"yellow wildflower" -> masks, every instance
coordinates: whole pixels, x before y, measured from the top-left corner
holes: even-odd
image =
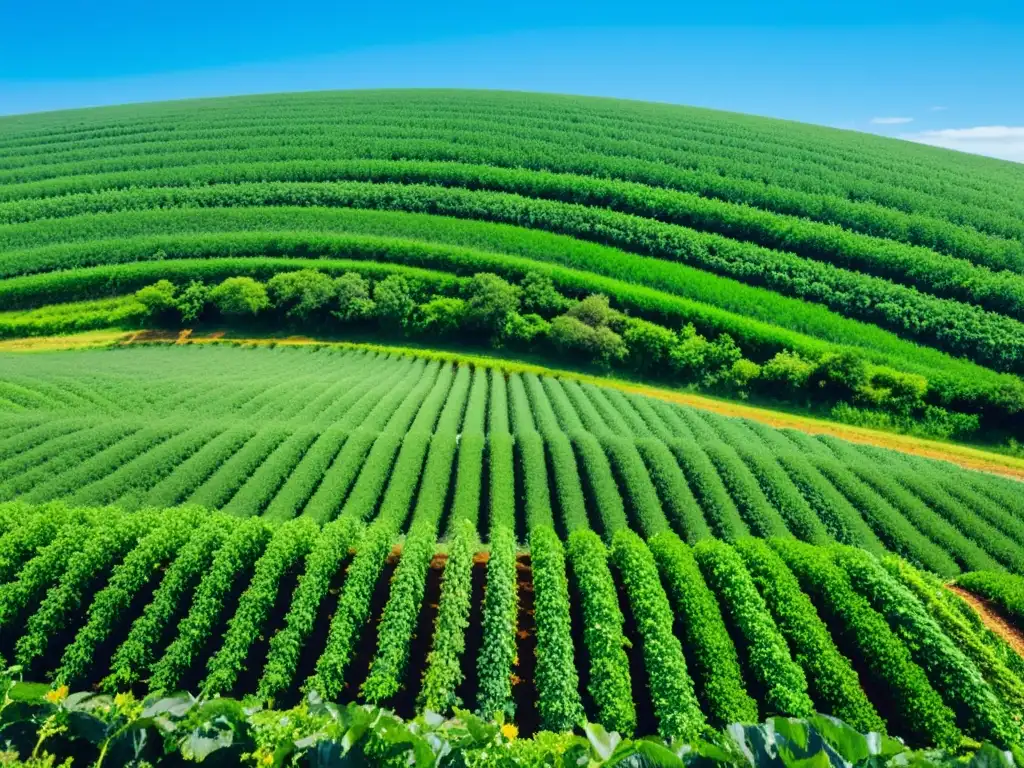
[[[67,685],[60,685],[57,689],[48,691],[44,696],[45,700],[53,704],[59,704],[67,698],[69,694],[69,689]]]
[[[513,723],[507,723],[501,726],[501,733],[507,740],[511,741],[516,739],[518,735],[518,729]]]

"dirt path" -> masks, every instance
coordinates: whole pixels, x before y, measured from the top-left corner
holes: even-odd
[[[985,626],[1003,639],[1020,655],[1024,658],[1024,631],[1010,624],[996,612],[991,603],[955,585],[947,585],[948,589],[966,601],[978,614]]]
[[[953,463],[965,468],[997,474],[1024,481],[1024,459],[986,451],[974,447],[852,426],[820,419],[697,394],[677,391],[581,373],[563,371],[495,356],[462,354],[453,352],[351,342],[327,342],[304,336],[263,338],[235,337],[220,331],[194,334],[189,330],[174,332],[109,330],[54,337],[38,337],[0,341],[0,351],[35,352],[93,348],[142,343],[194,344],[215,343],[303,346],[319,344],[362,349],[370,348],[402,354],[423,355],[434,359],[460,361],[491,367],[506,367],[517,371],[571,378],[709,411],[723,415],[751,419],[774,427],[795,429],[811,434],[828,434],[853,442],[871,445]]]

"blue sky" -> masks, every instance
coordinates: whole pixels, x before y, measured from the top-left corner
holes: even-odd
[[[704,0],[698,3],[520,1],[514,3],[468,2],[270,2],[266,0],[177,0],[173,2],[56,0],[46,3],[0,0],[0,115],[99,104],[245,93],[343,88],[440,86],[529,90],[614,96],[705,106],[900,136],[1024,161],[1024,2],[1017,0],[962,3],[864,0],[855,3]]]

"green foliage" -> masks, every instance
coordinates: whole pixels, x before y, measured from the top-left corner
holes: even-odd
[[[516,545],[514,531],[499,522],[493,522],[489,537],[490,553],[487,568],[487,583],[484,601],[483,639],[476,662],[478,691],[477,710],[485,717],[510,716],[514,714],[511,676],[516,650],[516,639],[518,600],[516,565]]]
[[[475,528],[470,520],[460,519],[455,523],[444,571],[440,599],[431,648],[428,655],[418,701],[421,709],[445,714],[461,704],[455,691],[464,679],[463,656],[471,606],[473,556],[478,543]]]
[[[625,649],[627,642],[623,633],[624,621],[608,562],[608,554],[599,537],[591,531],[580,528],[569,535],[567,549],[578,597],[582,603],[583,637],[590,660],[588,690],[598,709],[598,720],[605,728],[630,736],[635,729],[637,717],[632,695],[629,661]]]
[[[693,551],[706,582],[719,599],[736,642],[742,646],[745,659],[763,695],[765,706],[768,711],[789,716],[806,716],[813,711],[813,704],[807,692],[807,681],[802,669],[792,660],[787,644],[739,555],[728,544],[708,540],[698,543]]]
[[[167,280],[160,280],[135,292],[134,296],[150,313],[155,315],[173,309],[177,307],[176,294],[177,290],[175,285]]]
[[[334,291],[336,295],[338,308],[331,313],[343,322],[351,322],[367,319],[375,313],[376,307],[371,297],[369,281],[357,272],[346,272],[334,280]]]
[[[384,325],[396,326],[400,327],[405,324],[414,308],[414,303],[408,282],[401,277],[396,275],[384,279],[375,284],[373,290],[374,313]]]
[[[640,538],[628,529],[614,534],[611,551],[611,558],[624,584],[629,600],[632,620],[640,637],[643,656],[649,679],[650,694],[660,734],[667,738],[692,738],[699,734],[704,724],[704,717],[700,709],[679,640],[672,634],[673,620],[671,608],[659,580],[656,564],[650,551]]]
[[[842,641],[847,656],[856,659],[862,677],[866,673],[886,681],[886,692],[893,705],[889,725],[891,731],[901,733],[921,743],[956,749],[964,736],[957,727],[954,714],[931,685],[924,671],[914,662],[908,649],[893,632],[883,616],[876,612],[868,601],[853,589],[848,576],[833,563],[827,552],[793,540],[772,540],[772,545],[796,576],[805,592],[811,597],[819,613]]]
[[[884,616],[947,703],[956,713],[967,731],[1006,747],[1021,741],[1021,726],[1011,720],[1010,715],[976,667],[942,630],[913,594],[886,571],[872,556],[852,548],[835,548],[833,556],[849,576],[854,588],[869,599],[874,607]]]
[[[554,529],[543,525],[538,525],[532,529],[529,537],[535,599],[534,605],[537,637],[536,683],[538,692],[538,708],[543,726],[547,731],[571,731],[584,717],[582,704],[578,693],[578,677],[575,666],[573,643],[570,628],[570,605],[563,547]]]
[[[885,732],[886,725],[866,695],[849,660],[841,654],[831,636],[828,628],[819,617],[809,597],[802,592],[796,578],[770,546],[761,540],[743,539],[734,544],[754,582],[793,652],[794,658],[804,670],[812,696],[819,710],[827,711],[863,731]]]
[[[226,279],[210,291],[209,300],[222,314],[242,316],[255,315],[270,306],[267,290],[262,284],[248,277],[237,277]]]
[[[305,319],[325,306],[336,296],[337,288],[334,281],[322,272],[307,269],[277,274],[266,283],[271,304],[278,309],[284,309],[289,317]]]
[[[1005,614],[1009,620],[1018,626],[1024,626],[1024,580],[1021,576],[995,572],[977,572],[960,575],[956,583],[963,588],[993,602],[1001,612]]]
[[[672,533],[665,532],[651,539],[649,546],[657,562],[678,620],[686,647],[692,650],[693,665],[702,703],[709,711],[712,722],[719,724],[731,722],[752,722],[758,718],[757,704],[746,691],[735,646],[727,631],[718,602],[706,583],[690,548]]]

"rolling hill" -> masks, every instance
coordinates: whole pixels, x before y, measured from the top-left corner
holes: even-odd
[[[945,584],[986,597],[1009,624],[1018,623],[1024,565],[1024,496],[1018,481],[900,452],[733,418],[600,384],[593,376],[542,373],[519,358],[796,408],[848,422],[993,441],[1024,434],[1024,167],[856,134],[698,109],[597,99],[504,93],[391,91],[282,95],[140,105],[0,119],[0,336],[21,337],[114,327],[141,329],[155,343],[62,351],[0,352],[0,656],[52,685],[143,695],[183,690],[293,705],[304,693],[389,707],[404,717],[469,707],[485,717],[514,719],[523,733],[572,730],[587,720],[624,733],[690,740],[731,723],[826,712],[854,726],[956,751],[984,739],[1009,750],[1024,745],[1024,660]],[[323,339],[309,344],[188,343],[191,328],[277,338],[290,333]]]
[[[489,271],[518,284],[529,277],[548,278],[569,298],[604,293],[618,310],[677,333],[691,324],[700,339],[728,341],[728,353],[695,360],[671,340],[632,356],[593,349],[573,338],[532,331],[512,338],[522,347],[636,371],[645,377],[791,402],[860,423],[923,430],[940,436],[1001,437],[1023,432],[1024,169],[1016,165],[858,134],[700,109],[607,100],[504,93],[392,91],[323,93],[175,102],[0,119],[0,309],[0,332],[14,336],[145,320],[131,293],[162,278],[181,291],[192,279],[209,283],[245,275],[264,280],[284,271],[311,267],[330,276],[356,272],[373,280],[399,275],[413,284],[418,299],[459,296],[471,274]],[[526,302],[521,312],[552,320],[558,307]],[[325,314],[314,327],[335,333],[349,322]],[[436,339],[436,327],[413,330]]]

